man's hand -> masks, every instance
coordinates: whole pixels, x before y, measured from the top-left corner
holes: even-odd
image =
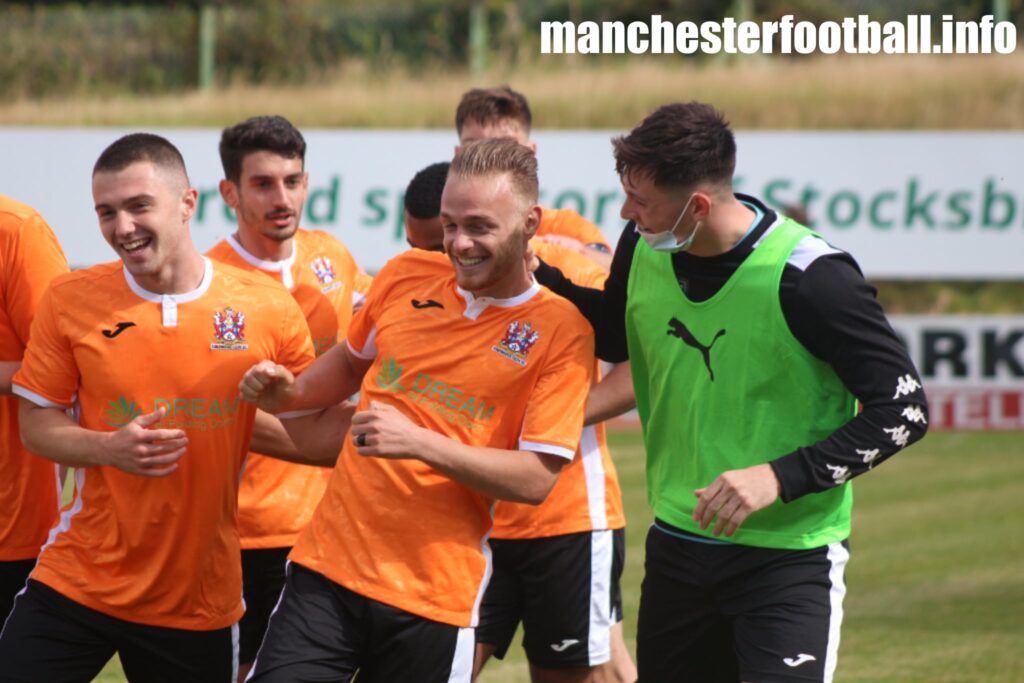
[[[717,514],[717,520],[712,533],[717,537],[724,531],[726,536],[732,536],[736,530],[751,514],[772,504],[780,494],[780,485],[770,465],[762,464],[743,469],[728,471],[718,476],[709,486],[694,491],[699,500],[693,514],[693,519],[699,524],[701,529],[706,529]]]
[[[416,425],[395,407],[372,400],[369,409],[353,414],[350,433],[360,455],[396,459],[416,458],[419,445],[428,431]]]
[[[265,360],[255,365],[246,372],[239,385],[240,394],[242,398],[268,413],[274,414],[285,411],[294,399],[295,377],[288,369],[269,360]]]
[[[166,409],[161,407],[150,414],[139,416],[118,431],[109,433],[104,449],[105,457],[105,464],[111,465],[131,474],[153,477],[162,477],[170,474],[178,468],[177,461],[185,454],[187,446],[187,438],[184,431],[179,429],[149,429],[165,417]]]

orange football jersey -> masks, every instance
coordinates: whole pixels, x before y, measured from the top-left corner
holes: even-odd
[[[365,307],[354,318],[347,342],[353,354],[373,361],[361,384],[360,410],[374,400],[390,404],[420,425],[470,445],[546,453],[570,459],[577,448],[593,365],[593,332],[573,305],[536,284],[513,299],[477,298],[457,286],[452,265],[443,254],[411,250],[391,260],[376,277]],[[490,572],[488,540],[493,500],[445,476],[419,460],[394,460],[360,456],[348,438],[320,506],[295,546],[291,559],[362,595],[434,621],[465,627],[476,624],[479,602]]]
[[[65,256],[51,229],[35,209],[0,195],[0,333],[0,361],[21,361],[29,338],[30,327],[38,302],[52,279],[69,271]],[[60,495],[57,466],[51,461],[29,453],[22,444],[18,425],[18,400],[16,396],[4,395],[0,397],[0,562],[35,558],[57,518]]]
[[[205,276],[196,291],[165,296],[143,290],[118,261],[71,273],[56,280],[41,301],[21,370],[14,378],[16,394],[41,406],[62,409],[75,405],[83,428],[111,432],[162,406],[168,413],[157,427],[184,429],[188,439],[187,451],[172,474],[157,478],[137,476],[108,465],[75,469],[75,501],[65,509],[42,550],[32,577],[75,601],[113,617],[150,625],[197,630],[221,629],[238,621],[242,613],[239,545],[236,516],[239,481],[256,409],[239,398],[238,382],[255,362],[269,357],[298,373],[314,360],[308,329],[299,306],[280,285],[205,258]]]
[[[563,468],[553,490],[541,505],[534,506],[498,500],[495,509],[492,537],[498,539],[531,539],[596,530],[624,528],[625,524],[621,492],[615,467],[607,447],[604,423],[584,427],[576,456],[570,464]],[[531,244],[538,257],[558,268],[575,283],[587,287],[602,288],[608,273],[588,258],[572,250],[540,240],[533,240]],[[595,361],[595,381],[600,378],[600,370]]]
[[[326,351],[345,335],[352,316],[354,279],[359,268],[345,246],[328,232],[300,230],[295,233],[293,254],[290,258],[279,262],[266,261],[253,256],[232,236],[212,247],[207,255],[215,260],[251,271],[264,273],[282,283],[291,293],[305,315],[317,356]],[[242,549],[292,547],[300,530],[307,524],[324,492],[329,469],[290,463],[253,453],[247,459],[239,495],[239,530]]]
[[[597,226],[574,210],[565,208],[557,209],[542,207],[542,218],[537,230],[537,236],[552,235],[561,235],[571,237],[575,239],[585,246],[600,245],[610,252],[612,248],[604,235]]]
[[[360,268],[355,277],[354,283],[353,300],[353,305],[359,305],[363,304],[373,282],[373,277]]]

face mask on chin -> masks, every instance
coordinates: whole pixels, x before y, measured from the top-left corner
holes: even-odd
[[[642,238],[646,241],[650,248],[658,252],[673,253],[688,250],[692,245],[702,222],[696,222],[689,236],[681,243],[676,240],[675,231],[696,195],[692,194],[671,228],[663,232],[651,233],[637,223],[637,228]]]

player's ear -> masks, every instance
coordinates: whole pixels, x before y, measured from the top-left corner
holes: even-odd
[[[182,218],[183,222],[190,220],[194,214],[196,210],[198,202],[198,189],[191,187],[184,191],[182,198]]]
[[[219,190],[224,202],[233,209],[238,209],[238,196],[237,187],[234,182],[227,179],[222,179],[219,184]]]
[[[528,240],[534,237],[539,227],[541,221],[542,211],[540,206],[534,203],[529,209],[526,217],[525,232],[525,237]]]
[[[697,191],[694,194],[693,204],[694,202],[693,213],[694,219],[698,221],[706,220],[711,211],[714,201],[713,195],[707,192]]]

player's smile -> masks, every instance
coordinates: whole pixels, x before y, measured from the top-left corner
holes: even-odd
[[[122,241],[120,244],[120,250],[128,254],[139,256],[138,252],[143,251],[146,247],[150,246],[153,241],[152,237],[148,236],[142,236],[129,241]]]
[[[464,257],[456,255],[453,255],[453,260],[455,261],[456,265],[464,269],[470,269],[480,264],[486,260],[486,257]]]

